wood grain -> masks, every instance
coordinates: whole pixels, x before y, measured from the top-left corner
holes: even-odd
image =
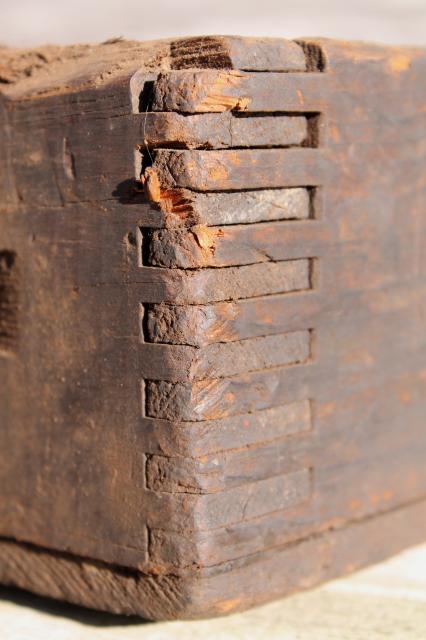
[[[308,138],[308,122],[305,117],[281,115],[255,117],[236,117],[230,112],[198,115],[184,115],[174,112],[148,112],[140,115],[140,130],[142,135],[141,142],[151,147],[160,147],[165,146],[192,149],[202,148],[213,149],[240,147],[275,147],[301,145]]]
[[[154,111],[175,111],[183,113],[198,113],[221,112],[231,110],[246,112],[301,112],[301,113],[322,111],[326,103],[327,87],[329,80],[326,74],[312,73],[247,73],[239,71],[204,70],[202,71],[178,71],[166,72],[160,75],[155,85],[152,107]]]
[[[305,71],[307,66],[306,57],[302,46],[295,42],[285,40],[278,38],[246,38],[231,36],[205,36],[203,37],[185,38],[171,43],[172,68],[177,69],[194,68],[225,68],[263,71]]]
[[[328,169],[327,160],[319,149],[299,148],[289,149],[255,149],[214,151],[157,150],[153,166],[149,168],[150,175],[155,175],[161,189],[187,188],[197,191],[217,191],[289,187],[313,186],[323,184]]]
[[[135,613],[153,619],[217,615],[244,608],[311,585],[375,561],[424,539],[426,481],[425,406],[426,223],[424,213],[426,54],[422,50],[316,40],[295,42],[219,36],[154,43],[111,43],[95,47],[58,48],[5,53],[0,94],[0,397],[0,581],[51,596],[114,612]]]
[[[302,219],[310,218],[311,212],[311,195],[312,191],[304,188],[253,190],[216,193],[202,193],[191,191],[187,189],[174,189],[161,193],[161,200],[157,203],[166,221],[161,226],[169,227],[176,226],[193,226],[199,223],[207,226],[224,225],[229,225],[241,223],[246,224],[271,220]],[[151,221],[146,227],[154,227]]]
[[[289,221],[259,224],[243,225],[233,225],[225,228],[194,225],[189,232],[178,229],[153,232],[150,238],[148,260],[153,266],[189,269],[207,267],[220,267],[251,264],[304,258],[319,257],[328,251],[333,251],[332,236],[327,227],[319,222],[308,221],[304,222]]]

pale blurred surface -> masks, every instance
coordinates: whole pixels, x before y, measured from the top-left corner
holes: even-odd
[[[403,553],[389,561],[358,573],[348,578],[333,581],[319,588],[240,614],[218,619],[190,622],[142,623],[135,619],[118,618],[54,602],[15,591],[11,594],[3,589],[4,600],[0,602],[0,640],[247,640],[426,640],[426,545]]]
[[[293,38],[299,36],[322,36],[347,39],[367,40],[391,43],[426,44],[426,0],[186,0],[72,0],[0,0],[0,43],[16,46],[29,46],[47,43],[95,42],[118,36],[133,39],[153,39],[180,36],[214,34],[263,35]]]

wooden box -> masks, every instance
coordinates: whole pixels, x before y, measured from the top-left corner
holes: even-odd
[[[0,582],[94,608],[158,619],[218,615],[241,609],[354,570],[426,539],[426,55],[425,51],[323,40],[301,41],[206,37],[148,43],[110,41],[102,45],[1,52],[0,77]]]

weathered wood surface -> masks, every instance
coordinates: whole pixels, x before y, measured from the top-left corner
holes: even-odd
[[[206,267],[223,267],[235,265],[247,265],[255,263],[288,260],[302,258],[319,257],[327,251],[334,251],[332,235],[327,227],[317,221],[290,222],[289,221],[247,225],[234,225],[227,227],[211,227],[207,229],[203,226],[193,226],[189,231],[178,229],[153,232],[149,240],[148,263],[154,266],[175,267],[187,269]]]
[[[143,378],[147,378],[172,381],[219,378],[237,375],[244,372],[261,370],[266,368],[300,363],[308,360],[310,356],[312,338],[309,331],[296,331],[290,333],[259,337],[238,341],[211,344],[201,348],[186,345],[152,344],[144,344],[141,348],[142,363],[141,374]]]
[[[240,609],[345,572],[424,539],[426,534],[425,343],[424,319],[426,311],[425,118],[426,55],[423,51],[324,41],[296,43],[227,37],[210,37],[152,44],[112,43],[97,47],[7,54],[1,70],[0,373],[2,382],[0,412],[0,581],[102,609],[156,618],[197,617]]]
[[[205,70],[201,71],[171,71],[160,75],[154,87],[152,107],[154,111],[175,111],[183,113],[197,113],[220,112],[231,110],[246,112],[288,112],[313,112],[322,111],[326,103],[329,78],[317,73],[243,73],[239,71]]]
[[[307,259],[298,259],[248,265],[237,267],[226,267],[222,269],[208,268],[200,270],[166,269],[159,267],[144,266],[128,273],[128,282],[138,285],[134,290],[140,297],[140,302],[153,303],[169,302],[179,304],[208,304],[212,302],[228,300],[261,297],[266,295],[306,290],[311,289],[313,268],[312,262]]]
[[[168,304],[146,305],[146,331],[149,342],[162,342],[176,344],[192,344],[196,346],[228,340],[241,340],[252,337],[276,334],[314,326],[326,328],[330,323],[337,321],[333,307],[333,296],[327,297],[324,292],[320,293],[316,290],[309,290],[280,295],[268,295],[214,304],[185,306]],[[387,322],[398,312],[402,314],[415,314],[419,303],[419,298],[423,299],[426,292],[426,287],[411,283],[387,286],[367,290],[349,289],[341,294],[340,300],[339,317],[341,321],[364,322],[371,313],[378,313],[379,322]]]
[[[302,44],[278,38],[246,38],[231,36],[208,36],[183,39],[171,43],[172,68],[176,69],[195,68],[226,68],[257,71],[306,71],[309,62],[306,58]]]
[[[276,115],[268,117],[236,117],[231,112],[221,113],[214,113],[185,116],[174,112],[170,113],[164,112],[148,112],[140,117],[141,122],[140,129],[143,136],[142,143],[152,148],[159,146],[168,146],[186,148],[209,148],[214,149],[238,147],[279,147],[303,144],[308,137],[308,125],[306,117]]]
[[[276,334],[317,325],[321,318],[321,300],[317,292],[309,290],[281,295],[269,295],[228,302],[204,305],[191,304],[190,306],[165,304],[153,305],[146,305],[145,325],[146,329],[146,339],[150,342],[162,342],[172,344],[188,344],[197,346],[230,340],[242,340],[252,337]],[[352,295],[346,303],[347,312],[352,313],[352,302],[356,300],[359,304],[358,313],[362,310],[360,298]],[[378,295],[374,291],[374,299]]]
[[[328,171],[332,171],[320,150],[305,148],[292,148],[290,149],[259,149],[212,151],[188,151],[161,149],[156,151],[153,166],[147,170],[149,178],[159,184],[159,191],[181,187],[199,191],[219,191],[286,187],[311,186],[323,184]]]
[[[149,454],[156,454],[173,455],[193,458],[230,449],[239,449],[257,444],[261,437],[261,442],[267,444],[275,440],[299,433],[306,433],[312,429],[312,410],[309,401],[304,400],[260,411],[255,414],[241,414],[236,417],[205,421],[180,422],[173,431],[169,427],[169,422],[159,419],[144,418],[141,430],[144,440],[144,446]]]
[[[96,609],[128,614],[136,613],[145,618],[156,619],[176,617],[191,617],[197,614],[206,596],[211,604],[207,615],[223,615],[229,613],[230,604],[220,599],[220,589],[230,588],[219,581],[221,576],[201,577],[196,581],[177,582],[175,575],[153,576],[128,570],[120,572],[116,566],[113,571],[107,564],[95,563],[83,558],[76,562],[71,558],[41,551],[11,541],[1,542],[2,570],[2,580],[4,584],[18,585],[28,590]],[[234,591],[238,606],[245,608],[259,603],[259,595],[254,582],[255,576],[269,583],[268,570],[273,576],[272,593],[277,596],[283,594],[282,583],[286,583],[291,591],[309,588],[316,584],[350,572],[386,558],[399,550],[401,545],[408,547],[419,542],[418,522],[425,517],[424,505],[411,505],[403,511],[390,512],[381,518],[354,524],[351,528],[334,530],[328,535],[329,544],[322,546],[327,562],[318,552],[319,546],[316,540],[307,540],[297,547],[279,549],[278,553],[268,554],[268,562],[258,574],[250,569],[239,569],[236,585],[247,584],[247,575],[251,578],[249,588],[242,596]],[[345,557],[348,548],[359,548],[356,565],[348,567]],[[274,560],[281,568],[279,577],[274,569]],[[392,531],[395,536],[383,536],[384,529]],[[262,589],[261,598],[266,600],[266,593]],[[360,547],[359,542],[361,538],[366,542]]]
[[[31,636],[38,639],[46,637],[64,640],[77,636],[81,640],[144,640],[151,640],[154,634],[165,640],[193,640],[194,636],[209,640],[224,636],[232,640],[243,640],[255,636],[277,640],[329,640],[333,637],[343,640],[358,640],[364,637],[373,640],[418,640],[426,636],[426,622],[424,602],[426,597],[426,544],[406,551],[391,559],[357,573],[329,582],[307,592],[297,594],[249,611],[215,619],[148,623],[134,618],[114,617],[107,613],[74,607],[62,602],[49,602],[30,593],[1,588],[0,621],[4,630],[4,640],[22,640],[22,628],[31,629]]]
[[[199,224],[210,226],[258,222],[273,220],[306,219],[311,215],[311,199],[312,190],[300,188],[253,190],[237,192],[200,193],[182,189],[176,189],[161,193],[161,200],[157,203],[164,217],[163,226],[169,227],[179,225],[193,226]],[[145,226],[155,226],[151,223]]]

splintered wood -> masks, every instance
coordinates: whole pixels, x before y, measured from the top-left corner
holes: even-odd
[[[227,37],[200,37],[160,43],[115,42],[102,45],[3,52],[0,98],[0,582],[102,610],[159,620],[227,614],[346,573],[426,539],[426,331],[426,219],[425,215],[426,57],[425,51],[317,40],[305,41]]]

